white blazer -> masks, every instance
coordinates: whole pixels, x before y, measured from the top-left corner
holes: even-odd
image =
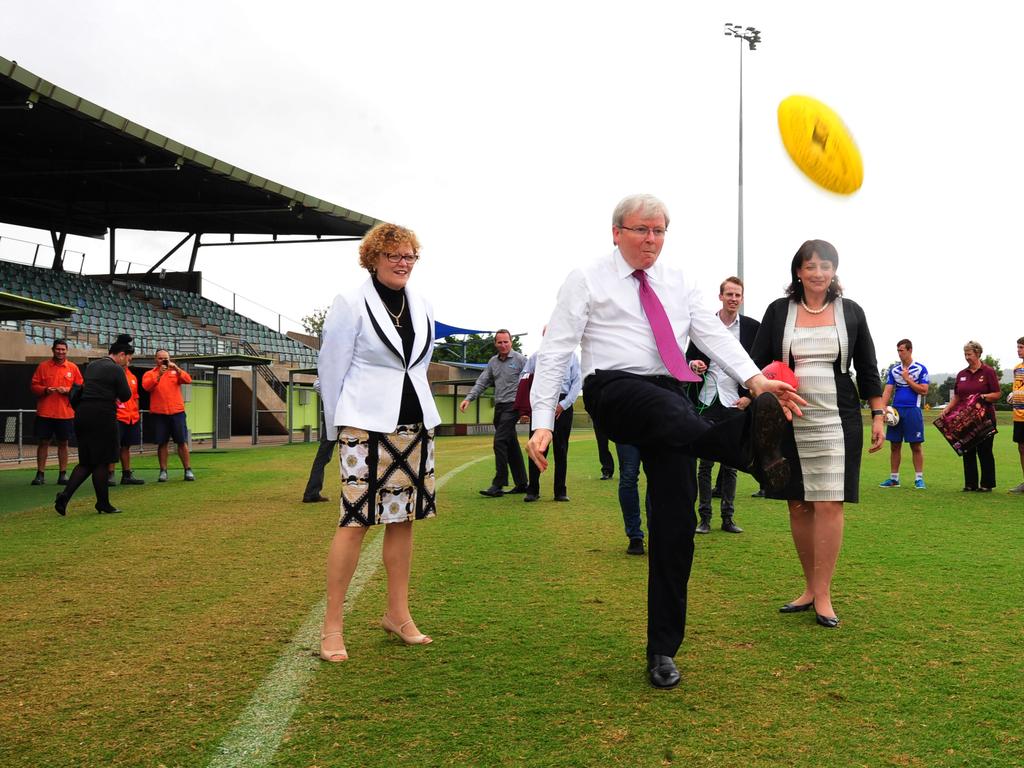
[[[408,373],[422,410],[424,428],[431,429],[441,421],[427,381],[427,370],[432,356],[434,323],[432,308],[427,301],[406,287],[405,294],[415,334],[411,357],[406,361],[401,338],[370,278],[349,293],[337,296],[325,319],[318,366],[328,439],[337,440],[339,427],[348,426],[374,432],[391,433],[397,426],[405,375]]]

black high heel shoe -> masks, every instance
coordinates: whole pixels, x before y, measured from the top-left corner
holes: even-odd
[[[95,508],[99,514],[114,514],[123,512],[118,508],[117,508],[112,505],[101,506],[96,503]]]
[[[55,499],[54,506],[57,513],[62,516],[66,515],[67,506],[69,499],[62,493],[57,493]]]
[[[834,616],[830,617],[819,614],[815,608],[816,621],[818,625],[827,628],[838,628],[840,624],[839,616]]]
[[[787,614],[807,611],[813,607],[813,600],[810,602],[805,604],[787,603],[778,609],[780,613]]]

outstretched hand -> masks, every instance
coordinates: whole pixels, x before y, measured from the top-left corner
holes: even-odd
[[[774,394],[779,401],[787,420],[792,421],[793,417],[803,415],[800,406],[808,404],[790,384],[776,379],[769,379],[762,374],[758,374],[745,383],[747,387],[755,397],[764,392]]]
[[[527,443],[527,450],[529,458],[538,468],[542,472],[546,470],[548,464],[548,460],[544,454],[550,444],[552,437],[552,431],[544,428],[537,428]]]

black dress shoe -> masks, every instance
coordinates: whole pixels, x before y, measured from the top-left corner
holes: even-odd
[[[510,489],[507,493],[512,494],[525,494],[528,490],[528,486],[524,485],[516,485]]]
[[[571,500],[567,495],[563,494],[554,496],[554,501],[559,502],[568,502]]]
[[[69,499],[61,493],[58,493],[55,498],[54,506],[57,513],[62,516],[65,516]]]
[[[753,402],[754,409],[751,418],[750,450],[752,459],[748,469],[768,491],[780,490],[788,483],[790,475],[788,461],[780,454],[780,445],[787,421],[777,398],[769,393],[762,393]]]
[[[839,627],[840,623],[838,616],[828,617],[816,613],[816,620],[819,625],[826,628],[835,628]]]
[[[721,527],[723,531],[736,534],[742,533],[743,529],[737,525],[731,520],[723,522]]]
[[[765,498],[765,493],[763,489],[759,489],[758,491],[752,494],[751,493],[751,498]]]
[[[123,511],[111,505],[102,506],[98,504],[94,506],[98,513],[103,514],[117,514]]]
[[[658,654],[648,654],[648,670],[650,682],[655,688],[668,689],[675,687],[680,681],[680,675],[672,657]]]
[[[524,496],[523,501],[528,503],[532,502],[536,502],[540,500],[539,494],[528,493]]]
[[[813,607],[813,601],[805,604],[788,603],[779,608],[779,612],[784,614],[802,612],[809,610]]]
[[[302,500],[303,503],[313,503],[328,502],[329,500],[328,498],[319,494],[314,497],[304,497]]]
[[[645,555],[644,543],[642,538],[635,538],[630,540],[626,553],[630,555]]]
[[[492,485],[486,489],[478,491],[481,495],[489,497],[499,497],[504,495],[504,491],[500,487]]]
[[[711,531],[709,521],[702,519],[694,531],[698,534],[709,534]]]
[[[965,487],[961,489],[963,490],[960,492],[975,492],[979,489],[972,487]]]
[[[607,480],[612,479],[614,475],[613,471],[606,470],[602,470],[602,473],[599,480]]]

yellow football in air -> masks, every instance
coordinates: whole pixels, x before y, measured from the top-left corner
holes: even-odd
[[[841,194],[852,194],[861,187],[863,180],[863,165],[860,153],[849,131],[836,113],[822,102],[808,96],[794,95],[782,101],[778,108],[778,124],[783,143],[792,160],[811,180],[828,190]]]

